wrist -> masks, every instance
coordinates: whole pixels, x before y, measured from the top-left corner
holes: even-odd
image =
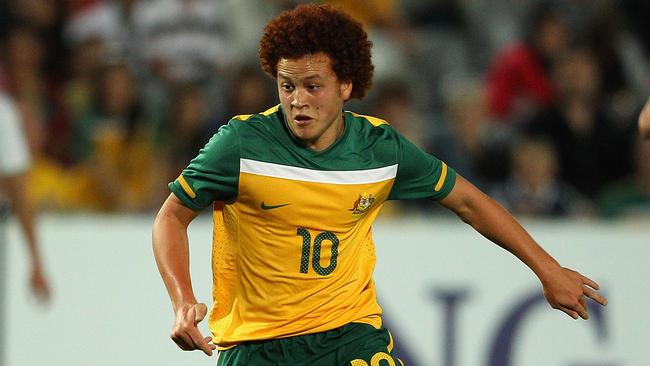
[[[182,310],[197,304],[199,302],[193,297],[189,298],[186,298],[177,300],[172,302],[174,313],[177,313]]]
[[[558,273],[562,271],[562,267],[558,262],[551,258],[542,264],[537,267],[532,269],[542,284],[545,285],[551,278],[555,277]]]

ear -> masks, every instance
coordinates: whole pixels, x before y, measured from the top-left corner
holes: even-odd
[[[351,80],[349,81],[344,81],[340,83],[340,90],[343,101],[348,101],[350,98],[351,93],[353,89],[353,85]]]

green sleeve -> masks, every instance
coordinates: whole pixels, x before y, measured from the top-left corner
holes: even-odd
[[[169,189],[188,207],[195,210],[200,210],[210,205],[215,201],[226,201],[233,200],[237,195],[238,182],[240,165],[240,141],[233,121],[228,124],[222,126],[193,160],[189,164],[175,181],[169,183]]]
[[[439,200],[445,197],[451,192],[456,180],[456,172],[442,161],[435,157],[426,153],[401,135],[396,132],[398,169],[396,179],[388,198],[392,200],[425,199]]]

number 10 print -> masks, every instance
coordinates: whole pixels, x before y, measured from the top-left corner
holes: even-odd
[[[319,233],[315,238],[313,245],[312,268],[318,275],[325,276],[330,274],[333,272],[337,265],[338,250],[339,240],[334,233],[328,231]],[[311,234],[306,228],[297,228],[297,235],[302,236],[302,250],[300,266],[300,273],[308,273],[309,263],[309,258],[311,250]],[[331,250],[331,259],[329,265],[326,267],[322,267],[320,263],[322,243],[325,239],[332,243]]]

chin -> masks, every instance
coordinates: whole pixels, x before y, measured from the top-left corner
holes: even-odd
[[[298,133],[297,132],[296,137],[303,141],[310,141],[314,138],[313,137],[311,134],[307,133]]]
[[[309,138],[312,133],[310,133],[309,129],[304,127],[296,126],[298,125],[293,124],[292,129],[295,136],[300,138],[303,139]]]

